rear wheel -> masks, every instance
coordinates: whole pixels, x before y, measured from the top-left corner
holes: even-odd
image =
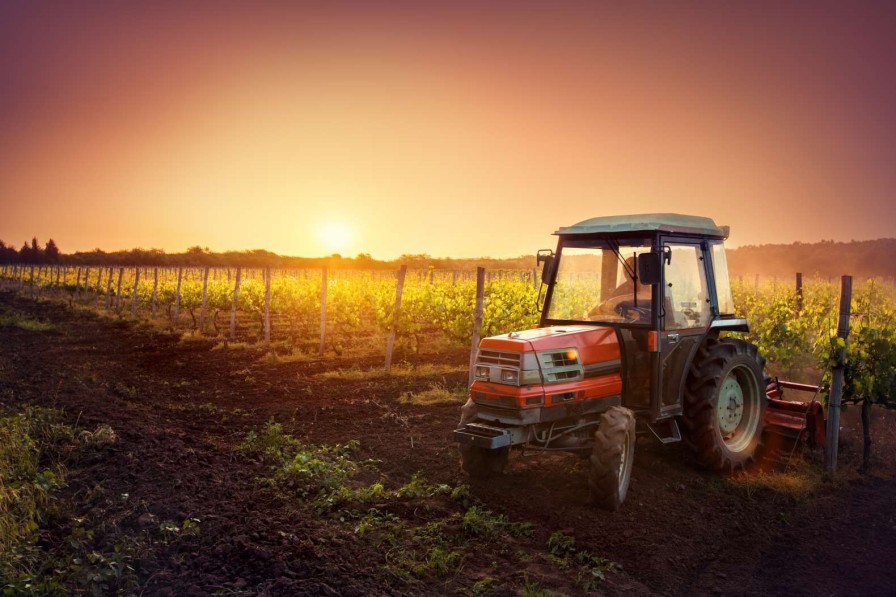
[[[705,467],[716,470],[734,470],[746,466],[755,456],[760,444],[766,400],[763,372],[764,360],[759,354],[755,346],[742,340],[727,338],[723,340],[710,338],[700,349],[693,363],[686,388],[683,418],[685,433],[698,460]]]
[[[509,447],[494,449],[486,449],[473,446],[459,445],[461,460],[461,465],[464,471],[472,477],[489,477],[502,474],[507,464],[509,456]],[[462,409],[462,414],[459,427],[476,419],[476,405],[469,399]]]
[[[618,509],[625,499],[630,481],[634,455],[635,433],[635,419],[631,410],[615,405],[601,415],[600,424],[594,436],[594,445],[590,459],[591,465],[589,480],[590,498],[592,503],[602,508],[614,511]]]

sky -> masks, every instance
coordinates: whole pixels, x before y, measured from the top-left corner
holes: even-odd
[[[555,245],[553,230],[599,215],[671,212],[709,216],[732,229],[729,245],[871,239],[896,236],[896,3],[856,2],[314,2],[54,2],[7,0],[0,4],[0,239],[19,248],[24,241],[54,239],[62,251],[157,248],[176,253],[196,244],[215,251],[257,249],[302,256],[368,253],[381,260],[421,252],[440,257],[517,256]]]

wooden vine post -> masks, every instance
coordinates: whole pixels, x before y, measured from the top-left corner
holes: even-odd
[[[392,321],[387,341],[385,365],[385,370],[388,374],[391,369],[391,365],[395,339],[399,318],[403,287],[407,269],[407,265],[401,265],[397,275],[396,290],[396,296],[393,311]]]
[[[84,287],[83,292],[80,296],[80,300],[85,303],[89,300],[90,296],[89,278],[90,278],[91,269],[89,266],[85,268],[84,283]]]
[[[111,310],[111,299],[112,295],[111,292],[112,286],[113,268],[109,266],[108,273],[108,277],[106,290],[105,303],[105,307],[107,311]]]
[[[177,278],[175,298],[172,325],[176,327],[178,322],[180,305],[181,290],[183,274],[183,267],[178,267],[177,272]]]
[[[122,287],[124,268],[120,266],[118,274],[117,286],[116,301],[116,313],[120,313],[121,309],[121,299]]]
[[[842,345],[837,349],[836,361],[832,373],[832,381],[828,407],[828,416],[826,432],[825,461],[825,470],[831,473],[835,472],[837,467],[841,404],[843,389],[844,367],[846,352],[846,343],[849,332],[849,322],[851,311],[851,298],[852,276],[842,276],[838,326],[837,333],[838,339],[842,339]]]
[[[798,272],[796,275],[796,285],[797,307],[797,313],[802,312],[803,308],[803,284],[802,273]]]
[[[236,311],[239,297],[241,278],[241,268],[239,265],[236,269],[236,276],[231,308],[230,321],[230,336],[231,340],[235,340],[236,322]]]
[[[94,291],[94,309],[99,309],[99,296],[102,283],[102,277],[103,269],[100,265],[98,268],[98,277]]]
[[[477,267],[477,278],[475,307],[473,320],[472,341],[469,371],[468,386],[472,385],[474,373],[474,369],[478,351],[478,347],[480,340],[480,333],[483,316],[483,308],[485,277],[485,269],[481,267]]]
[[[205,329],[205,322],[207,307],[208,285],[208,281],[210,268],[206,266],[203,273],[203,279],[202,298],[199,325],[199,333],[204,335]]]
[[[154,267],[153,272],[154,280],[152,293],[151,298],[151,315],[152,319],[155,319],[157,310],[157,296],[159,277],[158,267]]]
[[[265,343],[269,344],[271,340],[271,312],[270,308],[271,288],[271,268],[267,266],[264,270],[265,286],[264,313],[264,331]]]
[[[318,355],[323,356],[326,338],[326,322],[327,300],[328,278],[328,271],[325,266],[322,270],[321,294],[320,327],[320,338]]]
[[[133,288],[131,298],[131,314],[132,318],[137,318],[137,300],[138,288],[140,277],[140,268],[135,266],[135,276]]]

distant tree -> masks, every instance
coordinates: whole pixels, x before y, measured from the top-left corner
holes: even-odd
[[[51,237],[46,244],[44,250],[44,258],[47,263],[57,263],[59,259],[60,252],[58,247],[54,240]]]
[[[18,259],[20,263],[33,263],[35,259],[34,253],[28,243],[24,242],[18,253],[19,257]]]
[[[0,263],[6,264],[15,263],[18,261],[18,253],[12,245],[7,245],[0,239]]]
[[[22,263],[27,263],[34,264],[43,263],[45,255],[44,250],[40,247],[36,237],[32,239],[31,243],[25,242],[19,250],[18,253],[18,261]]]

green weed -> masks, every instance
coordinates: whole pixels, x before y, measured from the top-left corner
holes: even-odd
[[[381,533],[385,531],[393,532],[396,527],[401,525],[402,522],[400,518],[390,513],[385,513],[375,508],[371,508],[361,519],[355,527],[354,532],[361,536],[369,535],[375,533]]]
[[[529,580],[528,576],[524,574],[524,578],[523,593],[525,597],[551,597],[552,594],[543,588],[541,586],[538,582]]]
[[[548,551],[562,567],[576,566],[577,570],[577,580],[581,588],[586,592],[595,590],[605,578],[605,573],[618,567],[618,565],[611,561],[593,554],[585,550],[578,550],[575,545],[575,538],[557,530],[550,536],[548,542]]]
[[[92,431],[82,431],[61,422],[62,414],[59,410],[27,407],[21,412],[0,417],[0,578],[4,579],[0,588],[4,594],[107,594],[136,587],[136,579],[128,562],[132,559],[130,549],[118,544],[106,549],[98,546],[91,530],[83,528],[81,519],[72,518],[72,530],[60,547],[50,548],[38,543],[41,525],[64,514],[63,505],[56,496],[56,491],[65,485],[66,459],[77,459],[80,451],[115,442],[115,432],[105,424]],[[97,485],[84,496],[87,503],[102,499],[105,490]]]
[[[478,506],[471,506],[463,516],[463,528],[466,533],[473,536],[489,538],[493,538],[503,533],[520,537],[531,537],[534,532],[534,526],[530,523],[508,521],[505,516],[495,514]]]

